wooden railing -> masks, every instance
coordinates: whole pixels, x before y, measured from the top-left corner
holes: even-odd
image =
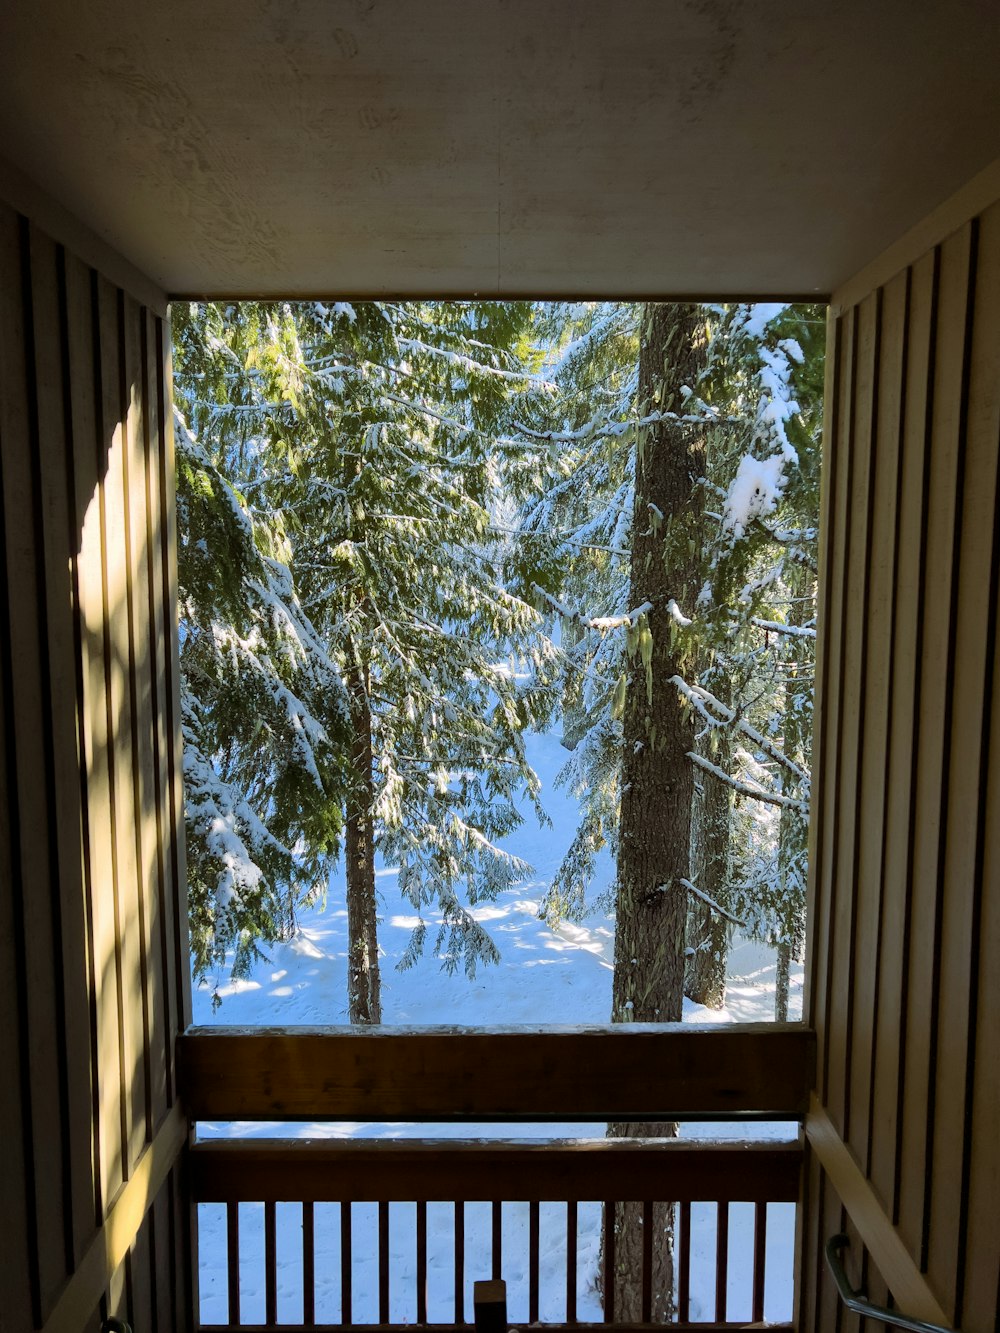
[[[212,1138],[193,1145],[188,1160],[191,1197],[217,1259],[215,1328],[463,1325],[471,1318],[471,1282],[486,1277],[508,1277],[513,1321],[578,1327],[589,1321],[622,1328],[649,1322],[654,1313],[655,1226],[672,1229],[674,1324],[709,1329],[765,1320],[768,1283],[791,1280],[791,1242],[775,1257],[767,1239],[778,1215],[788,1236],[799,1189],[801,1150],[797,1143],[586,1138],[578,1141]],[[561,1032],[440,1030],[194,1030],[181,1040],[183,1093],[191,1113],[202,1119],[556,1121],[801,1118],[811,1077],[812,1034],[796,1025],[749,1028],[623,1028]],[[586,1277],[615,1272],[616,1205],[627,1204],[643,1235],[632,1308],[616,1310],[615,1283],[601,1278],[596,1293],[585,1290]],[[280,1296],[279,1253],[303,1292],[294,1309]],[[558,1292],[543,1290],[542,1255],[549,1275],[559,1271]],[[364,1269],[370,1301],[359,1300],[359,1273]]]

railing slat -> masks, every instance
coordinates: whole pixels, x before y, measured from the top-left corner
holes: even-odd
[[[454,1237],[454,1319],[456,1324],[465,1324],[464,1301],[465,1257],[465,1203],[458,1199],[455,1203]]]
[[[539,1319],[539,1284],[540,1206],[538,1201],[530,1201],[529,1206],[529,1324],[536,1324]]]
[[[494,1200],[492,1204],[492,1236],[491,1241],[492,1263],[492,1280],[500,1280],[502,1276],[502,1201]]]
[[[315,1230],[314,1207],[313,1202],[302,1203],[303,1256],[303,1324],[311,1324],[315,1322]]]
[[[689,1321],[690,1314],[691,1237],[691,1202],[685,1201],[679,1205],[679,1223],[680,1239],[678,1249],[678,1316],[681,1322]]]
[[[228,1286],[228,1307],[230,1324],[239,1326],[240,1320],[239,1225],[239,1206],[237,1201],[230,1201],[227,1205],[227,1264]]]
[[[273,1328],[277,1323],[277,1264],[276,1241],[276,1205],[273,1200],[264,1203],[265,1273],[265,1323]]]
[[[416,1206],[416,1269],[417,1291],[417,1324],[427,1324],[427,1203],[421,1200]]]
[[[381,1201],[378,1205],[378,1283],[379,1323],[389,1324],[389,1267],[390,1249],[389,1226],[389,1202]]]
[[[566,1323],[575,1323],[577,1319],[577,1264],[578,1202],[570,1199],[567,1203],[567,1243],[566,1266]]]
[[[765,1289],[767,1206],[766,1202],[756,1202],[755,1207],[753,1290],[753,1302],[752,1317],[754,1322],[762,1322],[764,1318],[764,1295]]]
[[[717,1202],[716,1256],[715,1311],[716,1322],[726,1321],[728,1281],[728,1247],[729,1225],[729,1205],[725,1202]]]
[[[340,1207],[341,1239],[341,1320],[344,1325],[351,1325],[353,1321],[352,1298],[352,1206],[350,1202],[341,1202]]]

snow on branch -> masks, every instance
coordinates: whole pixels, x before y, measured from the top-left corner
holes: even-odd
[[[789,636],[816,639],[816,631],[815,627],[789,625],[784,623],[765,620],[757,617],[751,617],[750,620],[753,625],[766,631],[770,631]]]
[[[706,904],[712,910],[739,927],[746,927],[746,922],[733,915],[703,891],[695,886],[690,880],[682,878],[678,881],[685,889]]]
[[[789,771],[799,782],[809,785],[809,774],[786,755],[784,751],[734,710],[701,686],[692,686],[676,674],[671,680],[681,694],[712,729],[727,726],[744,735],[760,750],[777,763]],[[778,803],[798,805],[803,803],[783,799]]]
[[[557,613],[567,619],[576,621],[585,628],[595,629],[601,632],[617,628],[636,625],[642,615],[647,614],[653,609],[652,604],[648,601],[631,611],[616,616],[589,617],[570,608],[537,584],[532,583],[532,587]]]
[[[808,804],[801,800],[769,792],[755,784],[735,777],[695,752],[688,752],[687,757],[699,767],[741,794],[753,799],[766,803],[797,810],[803,814],[808,814]]]

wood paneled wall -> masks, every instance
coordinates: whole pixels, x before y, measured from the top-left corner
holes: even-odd
[[[178,1167],[166,1170],[185,1134],[175,1102],[174,1037],[189,1018],[186,926],[174,906],[185,901],[178,701],[172,440],[168,407],[169,341],[162,309],[147,308],[13,211],[0,204],[0,959],[3,1161],[0,1208],[6,1224],[0,1251],[0,1330],[95,1328],[106,1313],[128,1317],[136,1332],[184,1328],[188,1317],[187,1210],[181,1203]],[[166,1175],[135,1240],[101,1295],[101,1270],[121,1242],[123,1214],[143,1216],[142,1192]]]
[[[1000,560],[1000,203],[951,229],[937,245],[900,271],[857,283],[832,305],[829,328],[821,664],[818,677],[817,804],[812,862],[809,1020],[818,1032],[817,1112],[847,1146],[856,1176],[892,1227],[949,1322],[969,1333],[993,1333],[997,1325],[1000,1242],[1000,668],[997,651],[998,568]],[[841,1326],[821,1257],[824,1241],[850,1219],[815,1155],[809,1175],[800,1328],[829,1330]],[[856,1231],[849,1276],[868,1280],[872,1299],[888,1298],[874,1253],[863,1261]]]

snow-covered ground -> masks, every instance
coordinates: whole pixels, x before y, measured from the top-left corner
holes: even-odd
[[[430,954],[405,972],[395,971],[417,919],[411,906],[400,898],[393,869],[379,869],[383,1022],[390,1024],[582,1024],[607,1022],[610,1015],[614,920],[596,909],[581,923],[552,930],[537,919],[538,903],[570,840],[576,815],[575,802],[551,782],[566,756],[554,735],[529,737],[529,758],[543,783],[542,800],[554,824],[541,830],[531,815],[508,846],[535,867],[535,876],[475,912],[501,949],[500,965],[481,969],[474,980],[447,974]],[[209,984],[195,990],[194,1017],[199,1024],[301,1024],[345,1023],[347,934],[342,879],[333,879],[326,906],[303,914],[295,938],[269,949],[269,958],[245,982],[216,978],[223,1005],[213,1014]],[[226,1124],[200,1124],[200,1136],[393,1137],[591,1137],[603,1127],[574,1124],[538,1126],[351,1124]],[[774,1017],[774,957],[759,946],[737,939],[732,950],[726,1009],[716,1012],[686,1002],[684,1020],[698,1022],[757,1021]],[[222,1207],[199,1206],[201,1313],[205,1324],[227,1321],[226,1230]],[[428,1319],[447,1323],[453,1319],[453,1209],[448,1203],[428,1207]],[[390,1214],[391,1318],[398,1323],[416,1321],[414,1205],[398,1204]],[[770,1320],[790,1318],[794,1207],[772,1203],[768,1211],[768,1271],[764,1316]],[[555,1204],[541,1208],[540,1314],[543,1320],[565,1320],[565,1208]],[[302,1319],[301,1207],[291,1202],[277,1206],[279,1323]],[[316,1321],[340,1322],[339,1205],[316,1205]],[[353,1316],[356,1323],[377,1321],[376,1206],[353,1205]],[[240,1205],[242,1321],[264,1323],[263,1205]],[[715,1205],[693,1205],[691,1318],[711,1318],[714,1287]],[[505,1203],[503,1249],[510,1319],[527,1320],[527,1205]],[[750,1206],[733,1204],[730,1213],[730,1319],[750,1319],[753,1219]],[[601,1213],[597,1203],[579,1208],[579,1319],[602,1318],[595,1292]],[[488,1206],[469,1203],[466,1210],[467,1314],[471,1317],[473,1279],[490,1276]],[[749,1125],[690,1125],[685,1136],[748,1137]],[[792,969],[790,1018],[801,1014],[802,968]],[[753,1137],[789,1138],[794,1126],[753,1125]],[[614,871],[605,861],[593,889],[595,898],[608,885]]]

